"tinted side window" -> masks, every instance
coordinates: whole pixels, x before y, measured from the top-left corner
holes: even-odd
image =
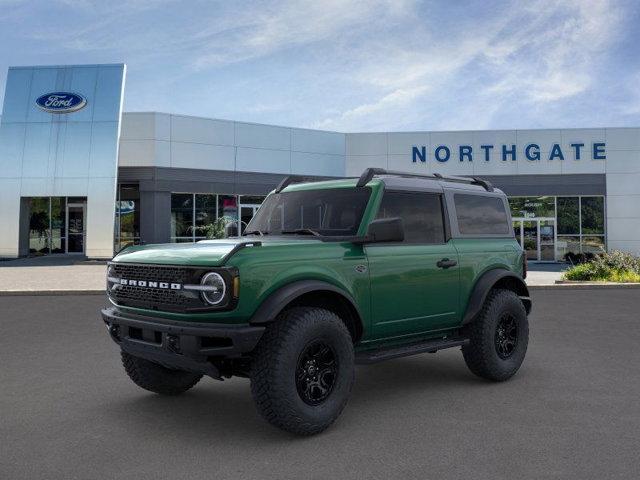
[[[405,236],[405,243],[436,244],[444,243],[445,238],[441,196],[437,194],[393,192],[387,190],[384,194],[378,213],[377,218],[388,218],[399,217],[403,220]]]
[[[511,233],[511,229],[507,219],[508,218],[503,199],[499,197],[493,197],[477,195],[459,194],[454,194],[454,200],[456,213],[460,233],[464,235],[489,234],[498,235],[507,235]]]

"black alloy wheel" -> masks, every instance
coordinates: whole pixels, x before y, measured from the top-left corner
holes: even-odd
[[[504,360],[510,357],[516,349],[518,340],[518,329],[517,322],[514,316],[509,313],[505,313],[498,322],[495,335],[495,345],[496,351],[499,357]]]
[[[299,396],[306,404],[314,406],[318,405],[326,400],[331,393],[337,377],[338,367],[338,362],[334,350],[327,344],[321,341],[314,341],[307,345],[301,353],[298,362],[296,370],[296,385]]]

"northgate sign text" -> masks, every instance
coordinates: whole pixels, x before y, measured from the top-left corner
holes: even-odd
[[[588,156],[593,160],[606,160],[606,143],[598,142],[586,147],[584,143],[570,143],[569,153],[562,150],[561,145],[556,143],[552,144],[547,157],[548,160],[565,160],[567,155],[575,160],[580,160]],[[518,155],[522,154],[527,161],[538,161],[542,158],[540,146],[534,142],[525,146],[522,151],[518,151],[516,145],[502,145],[494,151],[500,152],[502,161],[518,161]],[[443,163],[452,159],[452,155],[457,154],[457,159],[461,162],[474,160],[474,154],[473,147],[469,145],[460,145],[456,150],[444,145],[440,145],[433,150],[433,158],[437,161]],[[425,163],[427,159],[427,146],[412,146],[412,159],[413,163],[421,162]],[[485,161],[489,161],[495,145],[480,145],[481,152],[474,152]]]

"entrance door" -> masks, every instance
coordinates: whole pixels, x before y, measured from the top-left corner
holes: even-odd
[[[255,204],[240,204],[240,220],[239,218],[240,225],[240,234],[243,233],[247,225],[252,218],[255,214],[260,206]]]
[[[539,236],[539,244],[540,252],[539,261],[556,261],[555,246],[555,220],[538,220]]]
[[[67,239],[67,253],[74,254],[84,254],[85,250],[85,223],[86,218],[85,213],[85,204],[81,203],[68,203],[66,211]]]
[[[536,221],[527,220],[523,222],[523,247],[525,251],[527,259],[528,260],[536,261],[539,260],[538,250],[539,246],[538,237],[538,222]]]
[[[534,218],[532,219],[514,219],[513,226],[516,239],[524,249],[528,260],[533,261],[556,261],[555,242],[556,236],[555,219],[549,218]]]

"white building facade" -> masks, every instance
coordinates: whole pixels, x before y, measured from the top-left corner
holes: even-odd
[[[331,132],[161,113],[120,113],[125,68],[121,65],[10,68],[0,127],[0,193],[1,205],[0,257],[79,252],[93,258],[106,258],[130,243],[191,242],[204,237],[203,227],[223,216],[229,221],[229,235],[242,231],[265,196],[287,174],[319,179],[360,175],[365,168],[376,167],[411,173],[476,176],[487,179],[505,191],[510,198],[515,234],[533,261],[558,261],[569,255],[618,249],[640,254],[640,128],[358,133]],[[46,112],[38,102],[51,103],[52,93],[61,94],[64,112]]]

